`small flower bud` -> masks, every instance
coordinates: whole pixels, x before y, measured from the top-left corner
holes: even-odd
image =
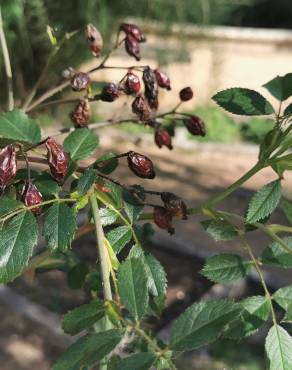
[[[120,89],[118,85],[114,83],[108,83],[103,87],[100,98],[101,98],[102,101],[108,102],[112,102],[116,100],[120,95],[121,93]]]
[[[146,100],[143,96],[139,95],[134,100],[132,104],[132,112],[138,116],[141,121],[144,121],[149,119],[151,114],[149,106]]]
[[[130,151],[127,156],[128,165],[131,170],[139,177],[149,179],[154,179],[155,175],[155,173],[152,161],[147,157],[133,151]]]
[[[155,137],[154,137],[156,145],[160,148],[162,148],[162,146],[166,146],[167,148],[171,150],[173,149],[171,136],[169,134],[167,130],[163,128],[160,128],[155,131]]]
[[[202,119],[197,116],[192,116],[189,118],[184,120],[183,122],[188,131],[193,135],[198,136],[205,136],[206,134],[205,125]]]
[[[38,190],[36,186],[29,181],[27,181],[24,186],[22,190],[21,199],[26,206],[28,207],[40,204],[41,203],[43,199],[41,194]],[[31,209],[31,213],[32,211],[35,215],[40,214],[40,207],[36,207]]]
[[[139,77],[135,74],[130,71],[129,71],[126,76],[125,81],[125,92],[128,94],[137,94],[140,90],[141,86]]]
[[[9,184],[12,181],[16,174],[17,170],[16,153],[15,148],[11,145],[9,145],[0,150],[0,190],[3,190],[5,186]]]
[[[52,176],[55,178],[58,183],[63,184],[66,175],[68,171],[69,165],[69,154],[65,152],[62,146],[63,145],[58,144],[54,139],[50,138],[46,139],[47,155],[48,162]]]
[[[128,37],[128,35],[129,35],[135,38],[137,42],[144,42],[146,41],[146,37],[145,36],[141,30],[137,25],[133,24],[122,23],[120,26],[120,30],[124,31]]]
[[[81,72],[77,72],[79,73],[75,73],[71,79],[70,83],[73,90],[73,91],[77,91],[79,92],[83,90],[87,89],[90,83],[90,79],[87,73]]]
[[[129,35],[128,35],[125,40],[125,49],[127,53],[131,56],[136,57],[134,58],[138,61],[140,61],[141,57],[140,54],[140,47],[138,42],[133,36]]]
[[[171,90],[170,81],[169,77],[166,74],[162,72],[158,69],[154,70],[154,71],[156,79],[157,82],[159,87],[164,88],[168,90]]]
[[[179,218],[185,220],[188,218],[187,215],[187,209],[186,205],[182,199],[174,194],[169,192],[164,192],[161,194],[161,198],[164,203],[165,208],[169,211],[171,215]]]
[[[90,48],[94,56],[99,56],[100,53],[103,47],[103,39],[100,33],[92,24],[88,24],[85,31],[89,45]]]
[[[76,106],[73,112],[71,112],[70,117],[76,128],[87,127],[87,124],[90,119],[91,115],[91,108],[88,99],[84,98],[85,99],[80,99],[80,101]]]
[[[153,218],[154,222],[158,227],[162,229],[166,229],[169,233],[170,234],[174,234],[175,231],[172,225],[172,217],[170,213],[166,208],[158,206],[156,206],[155,208],[154,206]]]
[[[180,100],[186,102],[184,101],[188,101],[192,99],[193,97],[193,92],[191,88],[192,87],[186,87],[182,89],[179,93]]]
[[[143,80],[145,87],[145,96],[151,109],[157,110],[158,106],[158,87],[154,71],[148,66],[144,68],[143,75]]]

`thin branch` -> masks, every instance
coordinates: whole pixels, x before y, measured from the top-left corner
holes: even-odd
[[[1,10],[1,6],[0,8],[0,41],[3,55],[6,74],[7,78],[8,98],[8,109],[9,111],[13,110],[14,106],[13,81],[12,76],[12,72],[10,60],[9,53],[6,40],[4,31],[4,27]]]

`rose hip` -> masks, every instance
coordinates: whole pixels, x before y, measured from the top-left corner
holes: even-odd
[[[132,171],[134,173],[139,177],[147,179],[154,179],[155,175],[154,167],[152,161],[147,157],[141,154],[137,153],[133,151],[130,151],[127,156],[128,165],[129,167]]]
[[[52,176],[56,179],[58,183],[63,184],[65,178],[68,171],[69,165],[69,154],[64,151],[63,146],[57,143],[54,139],[50,138],[46,139],[47,155],[48,162]]]

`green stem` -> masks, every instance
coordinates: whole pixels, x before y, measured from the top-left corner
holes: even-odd
[[[10,58],[5,35],[4,31],[3,18],[2,20],[1,6],[0,8],[0,42],[2,50],[4,62],[5,69],[7,78],[8,98],[8,109],[9,111],[13,110],[14,106],[13,82],[12,77],[12,72]]]
[[[263,168],[264,168],[263,164],[259,162],[257,162],[253,167],[240,178],[235,182],[225,189],[225,190],[218,194],[210,198],[204,203],[204,207],[208,208],[213,206],[224,200],[225,198],[231,194],[236,190],[243,184]]]
[[[95,193],[92,193],[89,198],[92,210],[95,227],[96,236],[97,242],[97,249],[99,257],[102,281],[103,291],[105,300],[112,300],[112,295],[110,281],[110,269],[108,265],[107,254],[107,250],[106,246],[104,242],[104,232],[102,227],[101,218],[100,218],[98,205]]]

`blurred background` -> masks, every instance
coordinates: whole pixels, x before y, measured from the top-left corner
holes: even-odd
[[[274,123],[271,119],[236,117],[229,115],[211,101],[211,96],[221,89],[238,86],[256,89],[276,104],[261,86],[274,77],[291,72],[292,46],[292,2],[288,0],[109,0],[0,0],[14,75],[14,85],[18,104],[23,102],[43,69],[52,49],[46,31],[48,24],[59,39],[67,32],[83,29],[88,22],[93,23],[103,35],[105,47],[103,53],[110,49],[121,20],[138,24],[147,36],[147,42],[141,46],[142,65],[158,66],[170,76],[172,90],[160,92],[160,108],[162,112],[172,108],[178,101],[178,93],[184,86],[192,86],[196,97],[182,107],[185,111],[195,113],[204,119],[207,129],[206,138],[190,137],[182,127],[177,127],[173,151],[156,148],[153,142],[153,132],[149,129],[129,123],[98,131],[100,138],[100,148],[97,155],[107,151],[137,150],[151,157],[157,169],[157,179],[151,186],[153,190],[172,191],[183,196],[188,205],[195,206],[233,182],[257,161],[258,144]],[[82,287],[70,282],[69,268],[60,268],[33,276],[28,275],[18,279],[7,287],[0,287],[0,311],[2,315],[0,346],[0,370],[49,370],[54,360],[71,341],[60,330],[60,316],[73,307],[86,301],[88,296]],[[169,290],[167,299],[168,307],[161,321],[151,323],[161,337],[167,338],[171,323],[186,307],[197,300],[213,297],[233,297],[237,299],[250,295],[262,294],[258,281],[252,274],[246,280],[226,286],[213,285],[199,274],[205,258],[219,251],[241,251],[237,242],[214,242],[202,229],[199,223],[192,219],[185,223],[177,222],[175,237],[159,231],[145,246],[162,262],[168,272]],[[266,327],[255,336],[240,344],[223,340],[178,359],[178,369],[213,370],[260,370],[266,368],[263,350],[263,343]],[[78,70],[86,70],[98,64],[88,49],[83,32],[79,32],[61,50],[43,81],[39,94],[62,81],[62,72],[70,66]],[[263,170],[222,204],[222,208],[243,214],[246,203],[255,190],[276,178],[271,170]],[[46,133],[55,127],[72,125],[68,115],[74,106],[64,105],[45,108],[31,113]],[[131,102],[122,98],[112,104],[98,102],[94,104],[92,122],[112,117],[117,111],[129,118]],[[102,70],[92,75],[92,90],[97,93],[105,82],[120,81],[125,71]],[[87,235],[74,244],[72,252],[79,258],[94,261],[93,236]],[[276,270],[267,270],[266,275],[271,291],[292,280],[289,273],[274,278]],[[109,65],[127,66],[136,64],[121,47],[109,61]],[[0,61],[0,108],[5,109],[6,81],[1,54]],[[254,233],[250,241],[258,254],[266,247],[269,241],[260,234]],[[113,176],[125,183],[138,183],[123,165]],[[291,176],[286,176],[283,182],[285,194],[291,197]],[[75,98],[77,94],[66,90],[54,98]],[[277,211],[272,222],[285,223],[282,212]],[[74,249],[81,243],[84,247],[81,252]]]

